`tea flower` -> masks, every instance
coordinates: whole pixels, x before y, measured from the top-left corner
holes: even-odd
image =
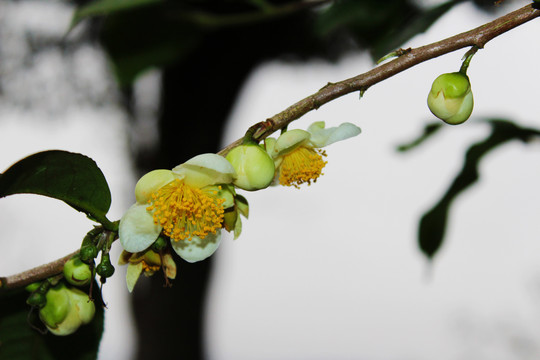
[[[284,132],[277,140],[273,138],[267,138],[265,141],[266,149],[270,156],[274,159],[276,170],[276,174],[275,181],[285,186],[293,186],[297,188],[304,183],[310,184],[318,179],[322,174],[322,170],[327,162],[322,158],[326,157],[326,152],[320,148],[331,144],[357,135],[361,132],[360,128],[353,124],[349,123],[344,123],[339,126],[325,129],[325,123],[321,121],[314,123],[308,127],[307,131],[297,129]]]
[[[155,170],[148,173],[139,180],[135,188],[136,202],[122,217],[119,227],[119,238],[125,250],[131,253],[142,252],[151,246],[162,232],[171,239],[171,244],[176,253],[189,262],[200,261],[212,255],[219,245],[220,241],[225,209],[234,206],[234,196],[219,185],[232,183],[236,174],[230,163],[224,158],[216,154],[201,154],[170,170]]]

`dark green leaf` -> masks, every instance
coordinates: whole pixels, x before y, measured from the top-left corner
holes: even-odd
[[[91,217],[101,222],[106,221],[105,216],[111,204],[111,194],[104,175],[93,160],[81,154],[67,152],[65,151],[54,150],[37,153],[19,161],[6,170],[0,178],[0,198],[10,195],[24,193],[38,194],[62,200],[76,209],[84,212]]]
[[[112,15],[106,18],[101,34],[101,39],[111,59],[120,86],[126,86],[131,84],[139,74],[152,67],[160,67],[165,66],[177,60],[190,53],[198,44],[202,37],[202,31],[194,24],[177,18],[173,15],[177,9],[173,10],[165,6],[144,8]]]
[[[417,16],[421,10],[410,1],[404,0],[390,0],[386,1],[368,0],[343,0],[334,2],[324,11],[319,16],[315,24],[317,33],[322,36],[329,36],[334,33],[345,31],[352,35],[359,44],[371,48],[377,45],[378,42],[392,32],[403,30],[403,26],[411,19]]]
[[[410,19],[408,23],[404,24],[398,28],[396,27],[392,28],[380,39],[372,50],[373,57],[377,59],[383,56],[389,52],[398,48],[414,36],[424,32],[443,15],[459,3],[463,2],[463,0],[452,0],[429,9],[419,12],[414,17]]]
[[[25,302],[29,294],[22,290],[0,290],[0,360],[92,360],[97,358],[99,344],[103,330],[104,313],[98,291],[94,291],[94,295],[96,307],[96,313],[91,323],[81,326],[74,334],[66,336],[56,336],[49,333],[43,335],[31,327],[30,322],[41,329],[44,328],[37,315],[37,311],[33,311]],[[96,283],[94,289],[98,288]]]
[[[75,12],[71,22],[70,29],[77,25],[82,19],[89,17],[103,15],[109,15],[118,12],[130,10],[136,8],[155,4],[164,1],[162,0],[96,0],[80,7]]]
[[[408,143],[397,146],[397,151],[404,152],[412,149],[420,145],[430,137],[435,134],[438,130],[442,128],[442,122],[432,123],[426,125],[421,136]]]
[[[485,155],[499,146],[511,140],[519,140],[523,142],[529,142],[532,138],[540,136],[540,130],[520,127],[509,121],[497,119],[488,120],[492,128],[490,135],[484,140],[471,146],[467,151],[465,157],[465,161],[462,168],[455,178],[449,189],[435,206],[424,214],[420,220],[418,238],[420,249],[430,260],[440,248],[443,242],[449,209],[453,201],[464,191],[478,180],[479,176],[478,170],[480,161]]]

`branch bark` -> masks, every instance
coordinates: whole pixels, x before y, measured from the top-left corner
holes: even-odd
[[[323,87],[318,92],[303,99],[263,122],[259,122],[259,131],[255,131],[255,140],[262,140],[274,132],[283,128],[293,121],[329,102],[347,94],[358,91],[365,91],[370,87],[403,71],[423,62],[463,48],[475,46],[481,49],[492,39],[508,31],[540,16],[540,10],[533,8],[532,3],[499,18],[493,21],[471,30],[434,43],[413,49],[402,50],[402,55],[391,61],[362,74],[336,83],[330,83]],[[233,148],[241,144],[242,139],[237,139],[218,153],[224,156]]]
[[[79,252],[78,250],[72,253],[54,261],[14,275],[6,277],[0,277],[0,289],[10,289],[22,287],[32,283],[58,274],[62,272],[64,264],[73,256]]]

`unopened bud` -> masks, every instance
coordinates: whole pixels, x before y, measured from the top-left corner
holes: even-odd
[[[74,256],[69,260],[65,263],[63,270],[64,276],[67,282],[73,285],[78,286],[83,286],[88,284],[93,279],[92,272],[88,264],[82,262],[79,256]]]
[[[274,178],[275,171],[274,162],[264,149],[256,144],[239,145],[234,148],[227,154],[226,158],[232,165],[236,172],[237,176],[233,183],[237,187],[248,191],[263,189],[269,186]]]
[[[46,297],[46,305],[40,310],[39,314],[40,318],[49,330],[58,328],[58,325],[66,319],[71,308],[71,304],[67,288],[62,283],[48,290]]]
[[[469,118],[473,109],[473,96],[468,75],[458,72],[443,74],[436,78],[433,84],[427,100],[430,111],[440,119],[447,123],[452,125],[461,124]]]

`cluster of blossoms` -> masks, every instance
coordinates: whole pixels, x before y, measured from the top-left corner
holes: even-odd
[[[182,258],[188,262],[201,261],[213,254],[220,244],[222,229],[233,232],[236,239],[242,230],[241,215],[247,218],[249,213],[248,201],[236,192],[236,188],[251,191],[263,189],[271,185],[299,186],[316,182],[326,164],[324,146],[358,135],[361,129],[350,123],[343,123],[338,127],[326,129],[324,122],[316,122],[306,130],[292,130],[283,132],[277,139],[267,137],[263,147],[250,139],[230,151],[226,158],[215,154],[201,154],[170,170],[155,170],[148,173],[139,180],[135,188],[136,203],[123,215],[119,227],[119,237],[124,250],[120,260],[120,264],[129,264],[127,277],[128,289],[132,290],[141,274],[150,275],[162,268],[169,279],[176,276],[176,268],[166,245],[155,247],[160,239],[170,239],[171,248]]]

